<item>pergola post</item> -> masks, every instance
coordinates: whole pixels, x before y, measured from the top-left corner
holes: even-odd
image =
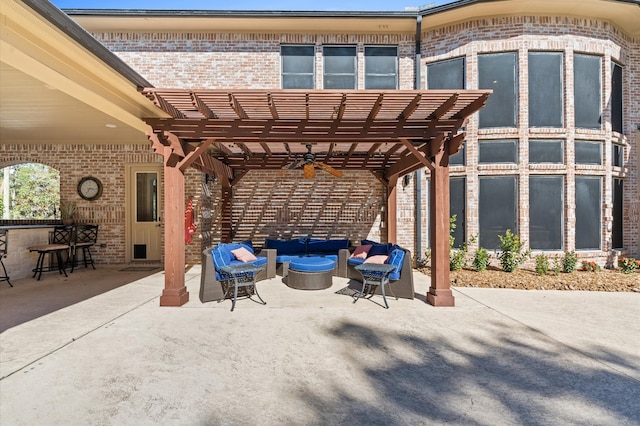
[[[189,294],[185,285],[185,236],[184,217],[185,213],[184,202],[184,173],[177,167],[172,167],[165,164],[164,171],[164,205],[165,225],[164,246],[165,250],[164,259],[165,287],[160,298],[160,306],[181,306],[189,301]],[[170,155],[171,151],[170,147],[164,147],[165,160]]]
[[[387,237],[387,242],[396,243],[397,241],[397,200],[396,196],[397,182],[397,177],[396,177],[389,180],[387,188],[387,209],[386,213]]]
[[[430,182],[430,202],[431,246],[432,250],[431,257],[431,286],[426,296],[428,303],[434,306],[454,306],[454,298],[450,286],[450,269],[449,264],[450,208],[449,165],[448,142],[443,149],[439,150],[434,159]]]

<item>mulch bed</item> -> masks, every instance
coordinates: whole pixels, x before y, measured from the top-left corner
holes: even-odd
[[[575,271],[571,273],[560,273],[556,275],[549,274],[542,276],[538,275],[534,270],[520,269],[510,273],[505,272],[498,268],[491,267],[485,271],[477,272],[470,268],[450,272],[450,277],[453,287],[506,288],[532,290],[572,290],[618,292],[640,292],[640,273],[625,274],[619,270],[603,269],[595,272],[581,271]],[[429,276],[430,267],[418,269]]]

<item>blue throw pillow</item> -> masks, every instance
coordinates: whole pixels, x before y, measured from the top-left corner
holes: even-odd
[[[349,239],[321,240],[317,240],[309,239],[307,246],[307,253],[337,253],[340,249],[344,249],[349,247]]]
[[[281,240],[265,239],[265,247],[268,249],[276,249],[278,255],[287,254],[305,254],[306,241],[302,239],[285,240]]]

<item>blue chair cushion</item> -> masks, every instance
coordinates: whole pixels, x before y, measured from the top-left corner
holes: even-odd
[[[397,246],[395,246],[392,250],[386,263],[391,264],[396,266],[393,272],[388,275],[391,280],[396,280],[400,279],[402,267],[405,255],[405,251]]]
[[[335,267],[335,263],[333,260],[323,257],[304,257],[294,260],[290,261],[289,268],[296,271],[305,272],[323,272],[332,271]]]
[[[247,240],[240,243],[222,243],[217,245],[212,251],[212,257],[215,269],[216,279],[220,280],[229,279],[225,274],[220,274],[220,268],[231,265],[244,263],[244,262],[237,260],[231,251],[241,247],[245,248],[252,253],[254,253],[254,249],[251,241]],[[267,257],[257,257],[257,260],[250,262],[251,264],[262,265],[267,263]]]
[[[348,264],[354,266],[356,266],[364,263],[365,259],[361,258],[349,258],[348,260]]]
[[[370,257],[376,255],[389,255],[391,251],[393,245],[390,243],[386,244],[374,244],[369,251],[367,257]]]

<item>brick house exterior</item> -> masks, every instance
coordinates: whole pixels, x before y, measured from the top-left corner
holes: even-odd
[[[364,28],[352,25],[358,14],[312,12],[307,14],[285,13],[191,13],[200,24],[188,24],[188,12],[66,10],[68,15],[155,87],[180,88],[281,88],[281,45],[313,45],[315,49],[315,88],[323,88],[323,46],[351,45],[356,47],[357,89],[365,89],[365,46],[397,46],[398,68],[398,89],[428,89],[428,65],[449,59],[464,58],[464,84],[466,89],[479,89],[478,55],[506,52],[516,52],[517,126],[511,127],[479,128],[478,113],[466,123],[465,163],[451,166],[451,178],[464,178],[466,190],[464,228],[466,237],[480,234],[480,180],[485,177],[513,175],[516,179],[516,231],[525,241],[530,241],[529,176],[561,176],[563,183],[563,220],[561,248],[543,251],[552,254],[576,249],[576,176],[601,177],[600,248],[577,251],[579,257],[610,265],[619,253],[639,257],[640,207],[638,160],[640,113],[640,35],[588,12],[582,18],[568,12],[516,14],[518,0],[501,2],[501,16],[472,16],[480,2],[466,2],[413,12],[362,14],[362,20],[383,20]],[[385,187],[367,172],[348,171],[341,180],[319,171],[313,180],[303,180],[301,170],[279,172],[251,171],[234,187],[232,213],[234,240],[251,238],[260,246],[265,237],[282,238],[297,236],[364,238],[386,240]],[[124,196],[119,172],[128,162],[158,163],[163,160],[142,142],[115,144],[107,155],[94,147],[90,150],[70,145],[37,147],[1,144],[0,164],[32,161],[41,162],[66,171],[61,177],[61,194],[75,193],[75,183],[89,168],[113,184],[105,195],[90,206],[79,204],[84,217],[102,225],[110,245],[99,249],[97,258],[106,263],[124,263]],[[528,52],[556,52],[562,54],[562,127],[529,127]],[[421,170],[397,185],[397,243],[411,250],[419,258],[428,250],[428,170]],[[185,175],[185,196],[195,202],[197,234],[200,239],[187,246],[187,263],[199,263],[201,249],[220,240],[219,183],[192,169]],[[601,98],[602,124],[600,129],[581,129],[574,125],[573,53],[597,56],[601,61]],[[516,140],[517,161],[510,165],[479,162],[479,142],[497,139]],[[529,164],[529,140],[551,139],[563,141],[563,164]],[[611,122],[612,62],[622,66],[623,133],[613,132]],[[612,180],[623,180],[622,247],[612,247],[614,205]],[[575,140],[601,143],[602,163],[598,165],[575,164]],[[622,166],[613,166],[612,153],[615,145],[622,149],[624,160]],[[628,2],[589,1],[591,6],[616,8]],[[73,152],[75,161],[48,155],[49,151]],[[312,19],[308,30],[300,30],[300,19]],[[234,29],[234,18],[257,18],[243,22]],[[278,29],[269,28],[268,20],[278,21]],[[396,21],[409,23],[394,31]],[[137,27],[143,17],[152,23]],[[471,11],[461,18],[453,13]],[[264,23],[256,29],[251,26],[259,21]],[[472,252],[480,244],[471,244]]]

